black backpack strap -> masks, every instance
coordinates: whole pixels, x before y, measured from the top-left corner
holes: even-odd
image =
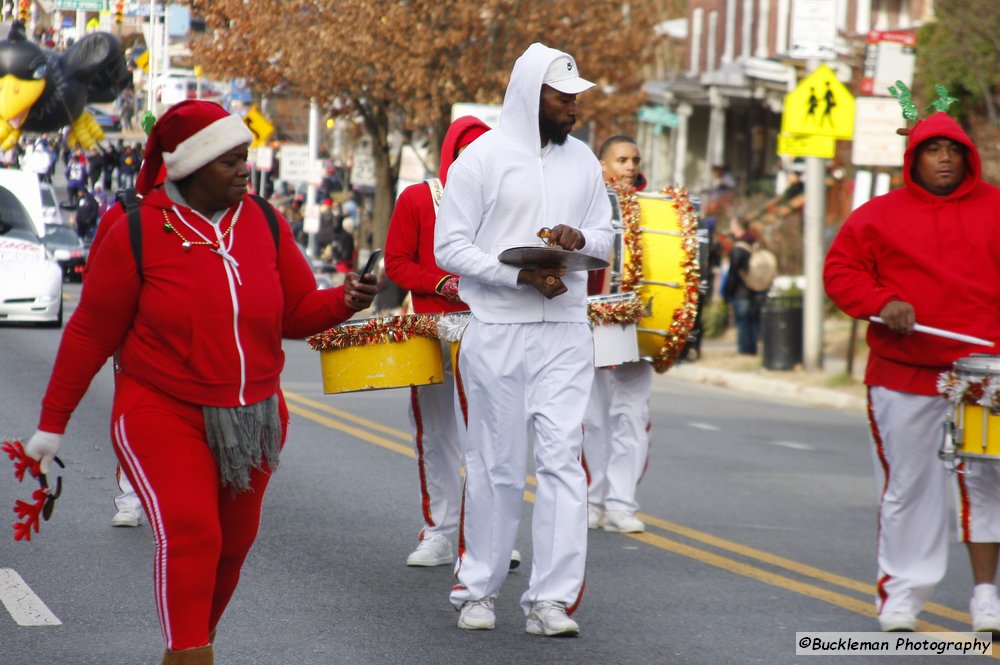
[[[142,235],[140,199],[134,187],[119,191],[115,194],[116,199],[125,209],[128,219],[131,245],[137,272],[141,282],[143,278],[142,261]]]
[[[276,252],[279,246],[279,228],[276,214],[271,204],[264,198],[256,194],[250,194],[251,197],[261,209],[267,219],[271,232],[276,250]]]

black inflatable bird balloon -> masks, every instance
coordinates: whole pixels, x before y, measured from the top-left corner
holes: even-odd
[[[109,33],[93,31],[61,53],[43,49],[26,39],[23,21],[15,21],[6,40],[0,42],[0,150],[7,150],[15,145],[23,132],[53,132],[67,125],[71,127],[69,138],[70,145],[89,149],[104,137],[103,132],[92,116],[84,110],[88,102],[112,102],[129,84],[131,79],[119,40]]]

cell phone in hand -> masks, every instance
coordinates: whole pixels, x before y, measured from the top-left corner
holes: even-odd
[[[362,279],[367,275],[373,272],[382,253],[382,249],[379,248],[372,251],[360,275]]]

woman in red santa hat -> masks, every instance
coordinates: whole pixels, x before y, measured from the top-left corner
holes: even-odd
[[[257,534],[263,495],[285,437],[289,417],[278,383],[283,364],[281,337],[302,338],[340,323],[370,305],[377,288],[352,273],[341,288],[318,290],[311,270],[295,244],[288,223],[278,215],[275,230],[260,204],[247,193],[247,152],[252,136],[241,120],[214,103],[188,99],[170,108],[151,129],[136,187],[142,197],[140,247],[134,249],[130,223],[112,223],[89,267],[86,288],[65,330],[42,407],[38,430],[26,445],[27,454],[41,461],[43,473],[59,450],[68,421],[97,371],[118,350],[111,436],[122,467],[139,494],[155,535],[154,581],[156,602],[166,646],[162,664],[207,665],[213,663],[212,644],[215,628],[237,584],[242,564]],[[167,180],[155,187],[162,166]]]

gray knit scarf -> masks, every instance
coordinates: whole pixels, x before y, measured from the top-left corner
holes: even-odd
[[[207,442],[217,462],[221,486],[244,492],[250,489],[250,474],[253,469],[261,469],[266,460],[267,467],[271,472],[278,467],[282,433],[278,409],[278,399],[276,394],[260,402],[246,406],[228,407],[203,406]]]

